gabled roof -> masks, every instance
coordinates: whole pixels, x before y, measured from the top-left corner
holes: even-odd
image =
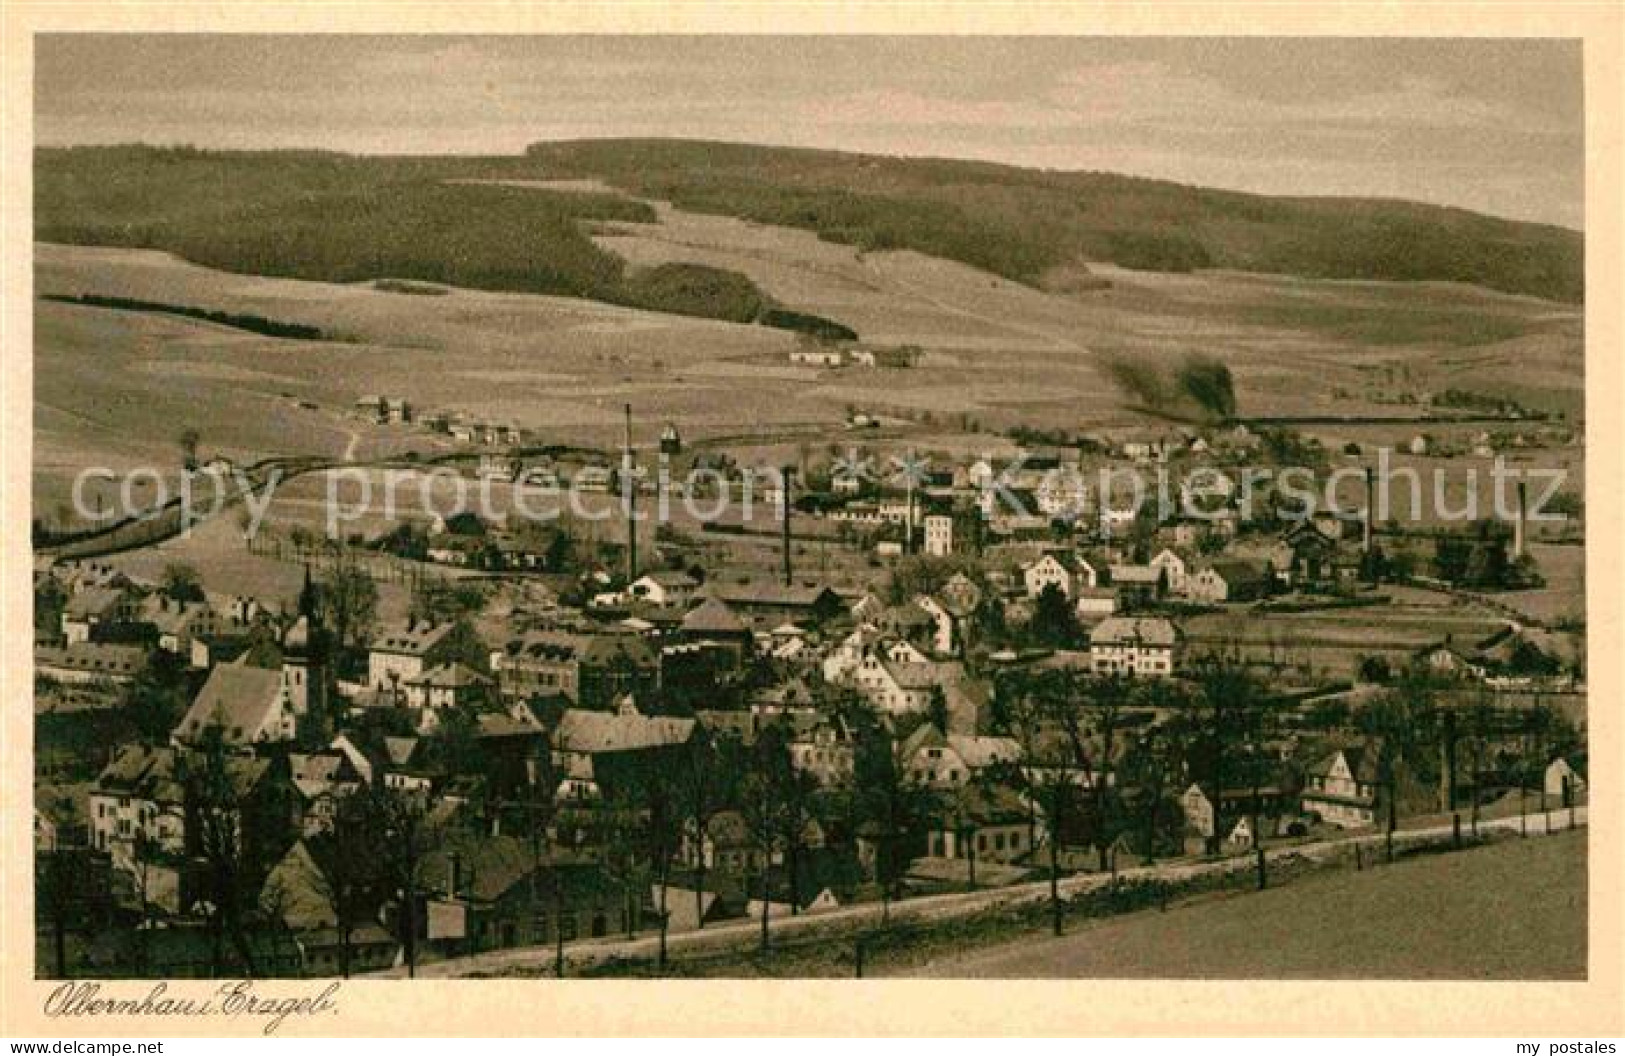
[[[980,784],[969,784],[961,788],[957,804],[962,817],[977,825],[998,825],[1030,821],[1031,813],[1027,804],[1015,791],[1001,785],[988,787]]]
[[[894,630],[906,628],[926,628],[935,626],[936,621],[934,617],[917,603],[912,600],[899,605],[889,607],[872,617],[878,623]]]
[[[237,663],[215,666],[187,713],[175,729],[177,740],[194,740],[206,728],[218,727],[226,744],[251,744],[252,736],[267,723],[284,697],[281,672]]]
[[[127,795],[147,799],[156,803],[179,805],[185,801],[181,752],[171,747],[156,748],[133,744],[125,746],[99,776],[95,790],[101,794]],[[225,774],[233,796],[240,799],[246,796],[271,769],[269,760],[251,756],[233,755],[225,760]]]
[[[1211,561],[1207,567],[1229,585],[1255,584],[1267,581],[1268,575],[1262,567],[1254,563],[1238,559],[1225,559]]]
[[[446,623],[442,624],[420,624],[410,629],[403,627],[386,630],[378,634],[370,645],[371,651],[416,656],[423,656],[436,647],[450,632],[455,624]]]
[[[577,662],[592,666],[630,665],[641,667],[653,667],[657,662],[655,654],[643,636],[634,633],[586,634],[562,631],[533,631],[508,641],[504,651],[510,657],[562,662]]]
[[[288,757],[290,769],[290,776],[297,784],[301,782],[328,783],[343,779],[349,761],[342,753],[335,751],[313,753],[290,753]]]
[[[563,713],[555,734],[556,744],[561,751],[590,754],[629,751],[684,744],[692,735],[695,724],[694,719],[660,716],[645,716],[629,711],[605,712],[569,709]]]
[[[947,738],[948,744],[971,769],[982,769],[997,763],[1019,761],[1022,755],[1020,744],[1013,738],[951,734]]]
[[[1138,644],[1171,647],[1177,643],[1178,631],[1171,621],[1156,617],[1108,617],[1095,627],[1090,634],[1091,645],[1101,645]]]
[[[1109,571],[1110,579],[1115,584],[1137,584],[1156,585],[1162,581],[1162,569],[1156,566],[1146,565],[1111,565]]]
[[[389,765],[400,766],[409,764],[415,754],[420,742],[420,738],[409,736],[385,736],[382,741],[382,746],[385,760]]]
[[[446,664],[441,664],[429,669],[411,683],[429,688],[446,689],[457,689],[490,686],[493,680],[459,661]]]
[[[506,835],[470,837],[456,840],[430,854],[425,874],[443,880],[450,875],[450,863],[454,855],[458,861],[461,888],[457,894],[464,895],[481,902],[495,901],[544,864],[545,859],[533,854],[528,840]]]
[[[802,608],[812,608],[820,604],[839,599],[828,586],[800,583],[787,585],[773,581],[754,580],[746,583],[715,583],[708,589],[713,598],[735,605],[760,605]]]
[[[684,617],[681,627],[684,632],[695,634],[724,634],[735,635],[749,632],[747,626],[730,607],[719,599],[712,597],[703,602]]]
[[[126,593],[123,588],[93,586],[80,590],[69,598],[64,608],[65,615],[72,618],[100,617],[123,601]]]
[[[142,619],[151,624],[162,634],[178,634],[186,631],[194,621],[210,612],[209,606],[202,602],[175,602],[163,595],[154,595],[143,604]]]
[[[698,582],[688,572],[681,570],[659,570],[646,573],[635,580],[634,584],[647,580],[663,587],[686,588],[698,587]]]
[[[922,749],[928,747],[943,747],[947,745],[947,738],[934,723],[926,722],[917,727],[904,741],[899,749],[899,754],[906,759],[911,758]]]
[[[477,736],[481,738],[495,738],[525,736],[540,736],[545,734],[544,728],[532,718],[527,716],[517,717],[504,713],[486,712],[477,716]]]
[[[148,652],[138,646],[88,641],[62,646],[42,646],[35,650],[36,664],[40,666],[51,666],[68,670],[111,676],[136,674],[148,665]]]
[[[1345,760],[1350,771],[1358,782],[1365,784],[1376,784],[1379,780],[1379,763],[1380,743],[1374,742],[1368,744],[1352,746],[1333,752],[1316,762],[1308,771],[1309,775],[1323,778],[1329,775],[1339,755]]]

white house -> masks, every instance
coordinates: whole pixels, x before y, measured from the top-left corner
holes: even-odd
[[[1019,743],[1012,738],[946,734],[930,723],[925,723],[912,733],[900,749],[904,772],[927,786],[935,788],[952,788],[967,785],[979,774],[998,764],[1018,764],[1023,756]]]
[[[951,555],[953,551],[953,520],[951,516],[940,514],[931,514],[924,517],[924,553],[929,556],[944,557]]]
[[[1118,609],[1118,595],[1115,589],[1108,587],[1094,587],[1080,586],[1074,589],[1074,604],[1076,615],[1082,620],[1094,620],[1114,615]]]
[[[1023,567],[1022,574],[1027,596],[1037,598],[1047,587],[1054,586],[1064,595],[1070,597],[1073,589],[1073,578],[1071,573],[1061,561],[1052,553],[1045,556]]]
[[[1094,673],[1155,676],[1171,675],[1175,672],[1180,635],[1177,628],[1168,620],[1155,617],[1125,617],[1113,616],[1101,621],[1090,633],[1090,665]]]
[[[1547,796],[1558,797],[1560,802],[1567,806],[1576,802],[1576,794],[1584,790],[1586,786],[1586,781],[1583,775],[1566,759],[1560,757],[1553,760],[1544,771],[1544,789]]]
[[[633,599],[664,607],[686,606],[693,601],[700,584],[686,572],[678,570],[651,572],[634,581],[627,592]]]
[[[1149,562],[1150,567],[1157,569],[1162,573],[1169,592],[1181,596],[1187,594],[1188,578],[1192,570],[1186,557],[1173,548],[1163,548]]]
[[[842,365],[845,357],[841,350],[812,347],[797,347],[788,353],[789,362],[794,364],[827,367],[838,367]]]
[[[446,642],[453,625],[420,623],[385,631],[374,638],[370,646],[368,661],[368,684],[376,690],[391,689],[418,679],[427,668],[446,659]]]
[[[1372,825],[1376,819],[1378,780],[1376,751],[1361,747],[1340,750],[1318,762],[1307,774],[1308,782],[1302,793],[1302,808],[1307,813],[1316,813],[1327,823],[1343,828],[1356,828]]]

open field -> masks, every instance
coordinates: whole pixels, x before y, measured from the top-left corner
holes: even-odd
[[[418,404],[516,422],[574,440],[613,439],[622,402],[632,401],[646,424],[670,418],[689,436],[746,434],[788,426],[803,436],[834,433],[846,406],[931,414],[936,422],[1093,428],[1141,421],[1103,377],[1104,356],[1172,357],[1198,349],[1224,358],[1235,372],[1243,413],[1356,413],[1372,409],[1336,391],[1358,389],[1364,363],[1404,361],[1417,385],[1453,383],[1435,342],[1398,346],[1236,321],[1232,309],[1281,300],[1420,312],[1417,288],[1396,284],[1323,282],[1220,273],[1180,276],[1111,272],[1112,288],[1074,296],[1045,293],[956,264],[905,252],[869,253],[823,243],[804,232],[663,210],[661,225],[621,225],[602,241],[635,259],[725,260],[777,296],[784,289],[811,311],[846,314],[882,343],[912,343],[928,350],[923,365],[903,371],[791,369],[782,359],[796,338],[768,328],[713,322],[559,297],[454,290],[438,297],[411,296],[378,288],[226,274],[149,251],[39,245],[36,276],[39,293],[119,296],[238,312],[319,327],[345,341],[317,342],[259,337],[204,323],[101,308],[42,302],[38,310],[36,393],[40,465],[71,464],[112,448],[144,460],[171,451],[178,424],[196,417],[206,446],[237,454],[295,450],[337,454],[348,446],[352,427],[341,415],[362,391],[404,395]],[[1476,291],[1443,291],[1450,296],[1488,302],[1488,312],[1516,316],[1560,362],[1549,397],[1577,399],[1581,382],[1577,308]],[[1470,370],[1473,377],[1494,376],[1496,363],[1528,362],[1530,349],[1494,346]],[[1417,428],[1400,424],[1380,439],[1401,440]],[[1371,441],[1372,429],[1331,430]],[[316,403],[321,411],[299,410],[293,400]]]
[[[935,962],[921,974],[945,978],[1239,978],[1585,979],[1587,924],[1586,833],[1576,832],[1525,841],[1511,840],[1469,852],[1417,858],[1379,869],[1328,874],[1268,890],[1090,922],[1059,939],[1029,936],[1018,943]]]
[[[70,480],[86,465],[174,467],[180,430],[197,428],[204,453],[250,460],[270,454],[315,454],[361,460],[414,451],[427,458],[453,450],[450,439],[409,428],[360,423],[348,411],[362,393],[406,396],[416,405],[528,426],[545,442],[612,445],[619,439],[623,403],[637,409],[636,441],[647,446],[662,421],[674,421],[692,444],[711,438],[779,462],[861,441],[975,455],[1005,446],[994,432],[1017,424],[1085,431],[1147,423],[1109,381],[1105,367],[1115,357],[1167,363],[1193,351],[1218,356],[1234,371],[1242,414],[1403,416],[1406,407],[1370,401],[1383,391],[1455,388],[1501,392],[1485,379],[1520,377],[1519,400],[1576,412],[1582,393],[1581,309],[1573,305],[1449,284],[1319,280],[1228,271],[1161,274],[1096,264],[1082,288],[1044,289],[912,250],[871,251],[820,239],[811,231],[687,211],[655,201],[637,204],[654,222],[629,222],[636,209],[583,223],[597,249],[635,269],[690,263],[739,273],[781,303],[852,324],[868,342],[924,349],[914,369],[821,369],[788,364],[797,337],[782,331],[629,308],[578,298],[436,287],[438,296],[413,295],[388,282],[333,283],[227,273],[148,250],[38,244],[35,285],[40,295],[121,297],[317,327],[329,340],[279,339],[173,316],[41,300],[35,315],[35,516],[67,525]],[[1404,443],[1421,428],[1444,438],[1471,427],[1418,425],[1396,421],[1314,427],[1328,446]],[[1483,460],[1399,457],[1395,467],[1444,471],[1442,501],[1459,506],[1468,473],[1489,471]],[[1580,447],[1523,451],[1527,467],[1551,467],[1584,478]],[[603,185],[515,180],[508,195],[590,195]],[[885,438],[849,433],[839,423],[851,407],[889,416]],[[1548,616],[1572,609],[1573,588],[1556,586],[1528,603]],[[1409,495],[1396,489],[1393,516],[1411,518]],[[1339,497],[1357,502],[1358,480]]]

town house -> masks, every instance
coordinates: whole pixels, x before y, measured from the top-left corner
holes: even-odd
[[[1152,617],[1119,617],[1114,616],[1101,621],[1090,633],[1090,666],[1093,673],[1151,676],[1169,676],[1176,672],[1180,640],[1179,630],[1167,619]]]

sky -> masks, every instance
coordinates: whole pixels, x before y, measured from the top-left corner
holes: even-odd
[[[1053,169],[1110,171],[1262,193],[1396,197],[1582,229],[1584,188],[1583,100],[1580,43],[1560,40],[1006,37],[311,36],[58,34],[36,37],[35,128],[41,146],[145,141],[222,148],[310,147],[365,153],[514,153],[538,139],[669,136],[982,160]]]

